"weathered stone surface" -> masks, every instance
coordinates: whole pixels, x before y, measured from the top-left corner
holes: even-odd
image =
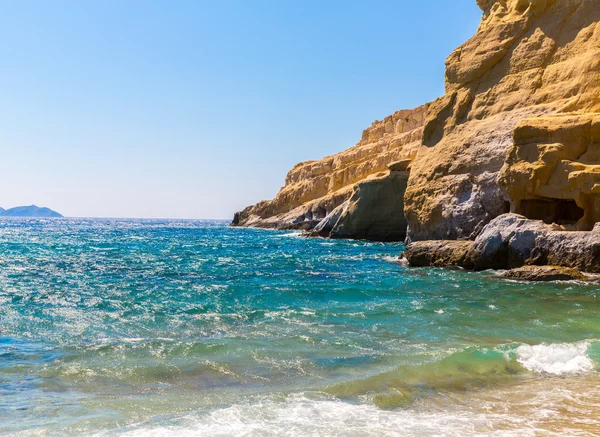
[[[369,178],[355,185],[354,190],[349,199],[333,211],[314,228],[313,234],[326,237],[337,238],[349,238],[382,241],[403,241],[406,236],[406,222],[403,210],[403,194],[406,188],[409,172],[391,171],[378,177]]]
[[[415,267],[441,267],[452,266],[472,269],[475,267],[474,244],[472,241],[451,240],[431,240],[429,241],[421,241],[408,244],[405,252],[403,255],[407,260],[410,266]]]
[[[548,223],[556,223],[571,226],[571,229],[591,230],[596,222],[600,222],[600,114],[571,114],[567,115],[554,115],[525,120],[518,124],[514,133],[515,142],[502,169],[500,183],[511,202],[513,211],[534,219],[541,219]]]
[[[444,240],[419,241],[409,244],[404,255],[412,266],[456,266],[475,270],[498,269],[512,269],[530,265],[537,266],[546,265],[571,268],[587,273],[600,273],[600,226],[596,226],[593,231],[568,231],[556,224],[550,225],[515,214],[504,214],[491,221],[474,241]]]
[[[574,269],[566,267],[554,266],[525,266],[518,268],[509,270],[497,275],[503,278],[526,281],[558,281],[573,280],[586,281],[590,279],[589,277]]]
[[[590,227],[600,209],[596,199],[597,173],[595,166],[600,164],[595,128],[597,114],[600,108],[600,8],[596,0],[477,0],[484,13],[478,32],[448,57],[446,72],[446,94],[431,105],[424,128],[423,144],[411,166],[411,174],[405,200],[410,240],[474,238],[490,220],[507,211],[523,212],[520,201],[544,198],[573,200],[587,213],[580,225],[581,229]],[[500,175],[508,150],[512,153],[502,173],[502,185]],[[580,149],[585,155],[576,155]]]
[[[475,262],[477,269],[495,268],[500,269],[516,268],[526,265],[549,265],[569,267],[585,272],[600,273],[600,232],[572,231],[567,231],[559,225],[548,225],[540,221],[530,220],[523,216],[512,214],[506,214],[498,217],[488,224],[474,242]]]
[[[407,170],[420,144],[427,105],[408,111],[399,111],[381,121],[376,122],[363,132],[362,138],[357,145],[341,153],[316,161],[311,161],[295,165],[286,178],[285,185],[273,200],[260,202],[236,214],[231,225],[263,227],[283,229],[313,229],[327,218],[321,227],[319,233],[329,235],[334,229],[333,218],[340,219],[344,210],[343,219],[330,236],[354,238],[365,238],[372,235],[376,239],[402,238],[406,231],[406,223],[397,216],[399,208],[403,208],[403,197],[406,183],[398,183],[400,177],[394,174]],[[370,178],[376,178],[380,181],[360,187],[356,185]],[[357,193],[366,193],[369,197],[362,201],[356,199]],[[395,195],[388,189],[395,185],[400,189]],[[390,176],[390,180],[386,182],[380,179]],[[354,213],[359,215],[354,219],[350,216]],[[367,223],[371,223],[371,229],[366,229]]]
[[[373,239],[401,238],[405,222],[399,219],[400,202],[392,193],[397,188],[399,198],[404,192],[404,185],[398,184],[394,173],[410,172],[402,207],[408,223],[408,242],[427,240],[475,240],[472,258],[461,251],[467,244],[428,246],[437,255],[418,255],[437,266],[446,258],[449,264],[487,268],[498,268],[549,263],[591,272],[600,270],[597,247],[598,232],[591,231],[600,219],[600,8],[597,0],[476,0],[484,13],[477,33],[449,56],[446,65],[446,93],[431,104],[412,111],[400,111],[366,129],[359,144],[337,155],[297,165],[287,176],[285,185],[272,201],[263,201],[235,215],[234,225],[310,229],[319,235]],[[524,216],[503,216],[510,211]],[[454,256],[451,247],[460,247]]]

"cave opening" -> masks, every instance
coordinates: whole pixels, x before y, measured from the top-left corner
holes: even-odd
[[[519,213],[530,219],[537,220],[541,220],[548,224],[555,223],[561,225],[575,225],[579,220],[583,218],[585,213],[583,209],[578,206],[574,200],[554,199],[527,199],[520,202],[520,209]]]
[[[316,219],[323,219],[326,217],[327,213],[326,209],[322,207],[318,207],[317,211],[316,212]]]

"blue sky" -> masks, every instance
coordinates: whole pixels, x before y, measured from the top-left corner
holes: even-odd
[[[443,94],[444,61],[453,49],[474,34],[482,14],[473,0],[448,1],[258,0],[181,1],[119,0],[0,1],[0,55],[3,63],[0,71],[0,207],[35,204],[51,207],[68,216],[125,217],[227,218],[240,208],[275,195],[289,170],[295,163],[336,153],[356,143],[365,127],[399,109],[417,106]]]

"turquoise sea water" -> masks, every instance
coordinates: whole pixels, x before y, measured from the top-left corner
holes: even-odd
[[[0,221],[0,434],[13,436],[114,435],[141,436],[333,436],[600,435],[600,413],[600,287],[575,283],[527,284],[497,279],[492,272],[473,273],[454,270],[405,268],[394,261],[403,249],[402,245],[300,238],[297,233],[229,228],[217,221],[33,219]]]

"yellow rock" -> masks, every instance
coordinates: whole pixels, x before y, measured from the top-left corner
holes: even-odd
[[[409,241],[431,240],[475,239],[489,222],[504,213],[516,212],[530,218],[558,223],[566,230],[590,230],[600,219],[600,0],[476,0],[483,12],[481,23],[475,35],[452,53],[446,61],[446,94],[431,104],[409,111],[399,111],[366,129],[358,144],[343,152],[320,160],[298,164],[288,174],[284,186],[273,200],[261,202],[236,214],[234,225],[312,229],[322,222],[326,229],[335,229],[334,221],[343,219],[345,223],[381,223],[385,211],[400,211],[407,217]],[[404,183],[390,183],[410,168],[408,186],[403,194]],[[405,196],[401,208],[387,205],[395,199],[391,189],[398,189],[398,196]],[[380,208],[374,198],[359,199],[361,193],[383,199]],[[373,179],[370,188],[359,190],[359,183]],[[404,220],[389,220],[384,226],[396,225]],[[377,233],[384,234],[394,230],[379,229]],[[347,216],[357,210],[357,217]]]
[[[596,167],[600,153],[594,141],[581,139],[584,129],[600,108],[600,5],[597,0],[477,0],[484,13],[478,32],[448,57],[446,73],[446,94],[431,105],[424,129],[423,143],[414,161],[405,200],[405,210],[410,227],[409,236],[412,240],[437,239],[473,239],[491,219],[510,210],[524,213],[520,201],[561,195],[556,199],[574,199],[586,212],[586,226],[596,219],[599,205],[591,193],[600,189]],[[562,122],[548,114],[570,114]],[[553,123],[564,124],[564,130],[551,128]],[[578,158],[577,151],[586,151],[585,157]],[[505,164],[501,180],[499,172]],[[504,163],[510,149],[509,160]]]
[[[381,178],[396,171],[405,171],[414,157],[421,143],[422,131],[427,105],[411,110],[398,111],[381,121],[377,121],[363,132],[361,140],[354,146],[341,153],[315,161],[310,161],[298,164],[289,172],[285,180],[285,185],[273,200],[260,202],[236,214],[234,224],[244,226],[311,229],[340,206],[349,200],[358,188],[358,184],[370,178]],[[402,205],[403,190],[397,194]],[[398,185],[393,183],[389,186]],[[405,230],[399,233],[404,234]]]

